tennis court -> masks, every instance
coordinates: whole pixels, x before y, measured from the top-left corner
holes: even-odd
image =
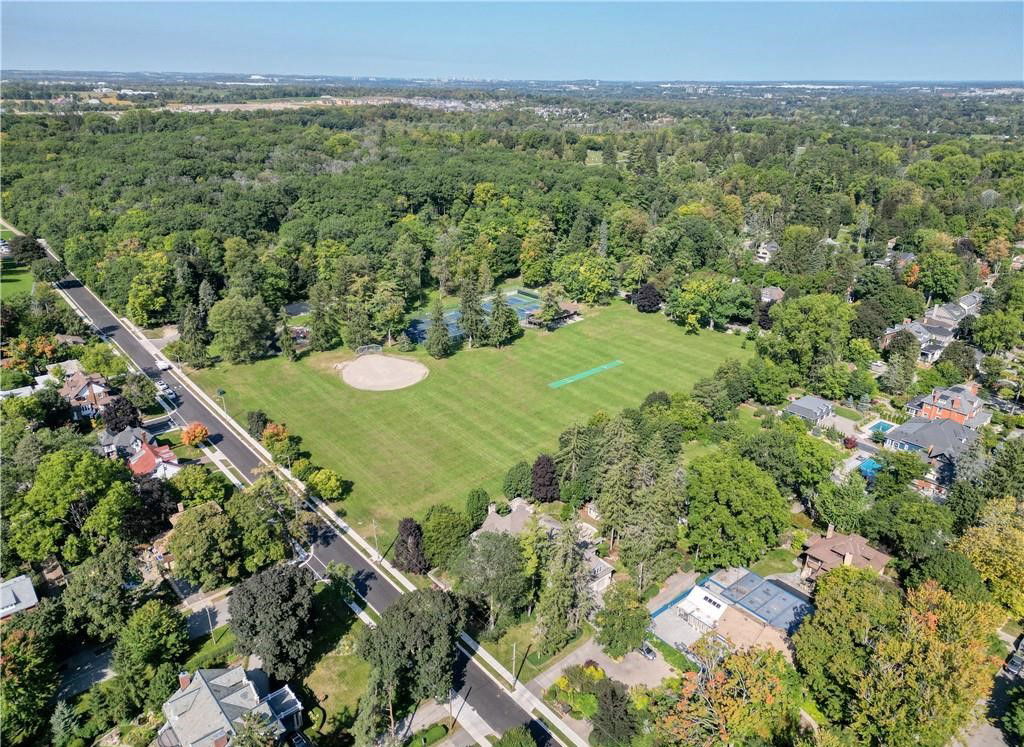
[[[540,309],[542,304],[539,296],[531,291],[520,289],[505,293],[505,299],[508,304],[516,313],[521,322],[534,312]],[[415,342],[420,343],[424,341],[431,323],[428,315],[413,319],[406,331],[407,335]],[[459,324],[461,317],[461,309],[453,309],[444,314],[444,321],[452,338],[457,339],[462,337],[463,333]],[[493,296],[483,300],[482,305],[485,313],[489,314],[493,306]]]

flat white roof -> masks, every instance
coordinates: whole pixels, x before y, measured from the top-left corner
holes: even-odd
[[[695,618],[709,627],[715,627],[729,605],[727,601],[702,586],[696,586],[678,603],[677,608],[682,612]]]

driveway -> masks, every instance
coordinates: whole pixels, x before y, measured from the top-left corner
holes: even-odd
[[[673,675],[676,671],[656,652],[655,660],[649,660],[634,651],[629,653],[618,662],[603,652],[595,640],[591,639],[533,679],[527,686],[539,697],[557,680],[566,669],[574,665],[581,665],[590,660],[594,661],[603,669],[607,676],[628,686],[641,685],[653,687],[661,683],[664,679]]]

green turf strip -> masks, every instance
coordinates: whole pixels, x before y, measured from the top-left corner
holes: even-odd
[[[624,363],[620,360],[615,360],[596,367],[550,383],[548,385],[551,389],[556,389],[577,381],[621,365]]]

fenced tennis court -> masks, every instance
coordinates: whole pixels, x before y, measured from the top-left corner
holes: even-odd
[[[505,299],[509,306],[515,311],[521,323],[532,313],[540,309],[542,304],[539,295],[531,291],[522,289],[517,289],[512,291],[505,292]],[[424,341],[431,323],[429,316],[421,316],[412,321],[406,331],[411,340],[419,343]],[[461,317],[461,309],[452,309],[444,313],[444,321],[452,338],[457,339],[464,335],[459,324]],[[481,305],[488,315],[493,307],[493,296],[485,299]]]

